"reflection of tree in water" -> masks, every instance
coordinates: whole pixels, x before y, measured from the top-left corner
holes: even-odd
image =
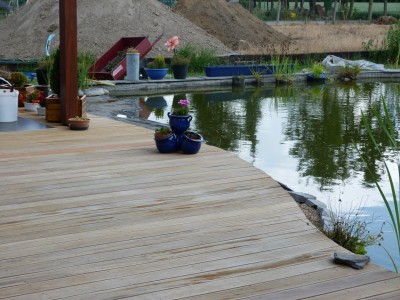
[[[225,101],[217,101],[209,100],[208,94],[193,94],[191,104],[196,111],[196,129],[212,144],[218,147],[229,150],[237,149],[237,144],[240,137],[240,122],[238,122],[240,116],[235,107],[231,105],[231,102]]]
[[[239,142],[245,140],[250,142],[250,147],[251,155],[254,156],[257,143],[257,137],[256,135],[257,125],[262,114],[260,108],[260,99],[265,95],[258,90],[248,91],[242,90],[241,94],[236,92],[226,92],[207,94],[192,94],[192,104],[196,111],[196,127],[211,144],[221,148],[233,151],[238,149]]]
[[[361,125],[360,108],[364,110],[371,122],[372,118],[372,105],[381,110],[380,101],[373,100],[375,92],[367,86],[365,92],[369,93],[368,102],[360,101],[356,94],[360,92],[358,84],[353,83],[324,89],[319,102],[311,102],[304,99],[299,100],[297,109],[288,111],[288,122],[284,132],[290,140],[296,141],[289,154],[299,158],[298,169],[302,177],[311,176],[319,185],[321,190],[336,184],[337,180],[344,181],[350,177],[353,171],[363,171],[366,184],[372,182],[371,178],[359,158],[354,146],[353,141],[360,145],[361,152],[369,158],[369,165],[377,175],[382,172],[382,167],[376,163],[382,159],[369,140],[366,132]],[[378,141],[383,145],[387,145],[386,138],[381,130],[375,128],[374,130]]]

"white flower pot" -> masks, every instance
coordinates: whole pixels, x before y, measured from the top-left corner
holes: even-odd
[[[39,106],[38,108],[37,106],[37,112],[39,116],[45,116],[46,110],[46,108],[44,107]]]
[[[15,88],[12,92],[11,89],[0,89],[0,122],[16,122],[18,119],[18,99],[19,91],[15,90]]]
[[[35,103],[31,103],[25,102],[24,105],[26,111],[31,111],[36,112],[37,110],[37,108],[39,105]]]

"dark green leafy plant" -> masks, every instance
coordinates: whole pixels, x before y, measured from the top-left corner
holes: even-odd
[[[116,58],[115,58],[111,61],[109,61],[105,68],[106,73],[107,72],[110,72],[125,58],[126,54],[124,51],[118,51],[118,54]]]
[[[175,55],[172,57],[171,64],[172,65],[188,65],[190,62],[190,58],[183,57],[179,55]]]
[[[169,136],[172,132],[170,128],[166,127],[163,127],[155,129],[154,136],[155,139],[163,139]]]
[[[400,59],[400,19],[396,24],[391,26],[388,32],[384,43],[384,47],[388,61],[388,62],[393,63],[397,66],[399,65]]]
[[[29,82],[29,81],[28,77],[24,74],[20,72],[15,72],[11,74],[10,79],[10,83],[14,85],[16,87],[22,87]]]
[[[51,64],[49,80],[50,80],[50,85],[51,89],[54,94],[60,95],[61,90],[60,85],[61,72],[60,59],[60,50],[58,47],[56,50],[52,52],[50,59],[51,59]]]
[[[180,59],[185,59],[189,61],[189,72],[204,72],[204,67],[210,65],[214,65],[218,64],[218,58],[215,53],[213,49],[202,47],[197,46],[191,43],[186,43],[186,44],[176,49],[175,50],[174,58],[176,55]]]

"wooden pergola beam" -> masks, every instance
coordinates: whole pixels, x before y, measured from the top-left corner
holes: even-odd
[[[60,32],[60,52],[61,88],[61,120],[64,125],[68,125],[67,122],[68,119],[77,115],[78,105],[78,98],[77,53],[77,0],[60,0],[59,4]]]

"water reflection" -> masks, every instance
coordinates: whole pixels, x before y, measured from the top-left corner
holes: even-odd
[[[281,144],[291,144],[287,155],[296,159],[295,170],[301,178],[306,178],[321,191],[334,190],[334,186],[341,184],[356,174],[362,173],[364,186],[370,186],[375,178],[379,178],[383,175],[382,157],[369,139],[361,118],[361,109],[370,123],[376,125],[376,121],[373,116],[373,110],[377,110],[383,116],[381,95],[385,97],[389,105],[392,121],[398,124],[399,104],[398,106],[399,83],[358,83],[350,82],[331,85],[320,85],[284,86],[272,89],[265,88],[228,90],[210,93],[191,93],[159,97],[149,97],[144,101],[145,107],[143,117],[167,123],[165,112],[176,106],[179,100],[189,98],[191,102],[191,113],[194,117],[193,126],[205,136],[209,143],[227,150],[244,154],[253,160],[264,152],[258,147],[260,140],[268,139],[275,135],[280,135]],[[379,144],[383,147],[387,147],[388,143],[385,133],[374,125],[373,130]],[[353,144],[358,145],[362,155],[368,158],[367,167],[361,160]],[[269,116],[277,124],[269,125],[266,133],[265,120]],[[366,169],[374,170],[372,176]],[[385,156],[391,155],[384,150]],[[169,97],[170,103],[165,99]]]
[[[398,132],[399,122],[399,111],[400,83],[358,83],[350,82],[338,84],[281,86],[277,88],[268,88],[229,90],[207,93],[188,93],[184,95],[164,95],[168,106],[164,109],[169,111],[178,100],[187,98],[191,100],[192,128],[197,130],[213,145],[237,153],[239,157],[245,159],[294,190],[313,194],[321,201],[328,203],[341,199],[344,210],[364,203],[373,210],[383,208],[384,204],[373,183],[378,178],[385,191],[390,191],[382,161],[386,160],[393,174],[397,174],[395,156],[388,147],[389,143],[385,134],[378,126],[373,111],[378,111],[383,117],[382,95],[386,100],[392,121]],[[361,117],[363,111],[382,150],[378,152],[369,138]],[[149,119],[165,123],[169,122],[166,117],[160,118],[151,112]],[[355,143],[363,157],[367,158],[367,166],[363,163],[356,149]],[[372,169],[372,175],[367,171]]]

